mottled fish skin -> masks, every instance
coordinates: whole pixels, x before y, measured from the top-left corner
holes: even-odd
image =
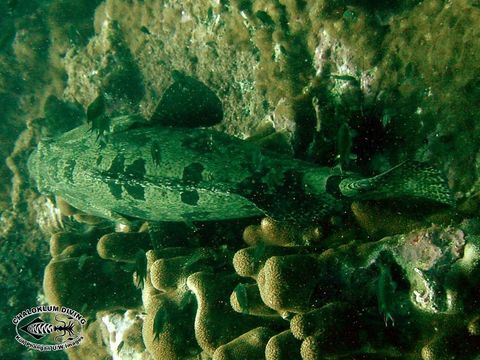
[[[118,122],[117,130],[105,135],[105,143],[100,146],[86,124],[53,140],[41,141],[28,160],[28,168],[40,192],[59,195],[76,208],[89,214],[128,224],[130,218],[154,221],[186,222],[231,219],[267,215],[281,219],[290,216],[299,217],[303,214],[317,220],[341,208],[340,195],[354,199],[413,196],[426,198],[451,205],[451,195],[444,179],[436,169],[416,164],[407,166],[402,165],[370,179],[348,178],[332,182],[337,186],[332,190],[330,179],[339,175],[329,169],[280,155],[266,152],[254,144],[216,131],[205,129],[158,127],[136,127],[129,130],[127,123]]]
[[[414,161],[406,161],[377,176],[365,179],[354,179],[350,178],[344,179],[340,182],[339,187],[341,193],[345,196],[361,200],[363,200],[415,197],[440,203],[451,206],[455,206],[455,200],[441,171],[427,164],[421,163]]]
[[[264,211],[248,198],[250,184],[260,188],[265,193],[275,194],[277,184],[282,184],[285,172],[305,172],[310,164],[288,158],[273,158],[264,156],[257,146],[226,134],[206,129],[147,127],[108,134],[106,145],[99,148],[95,136],[88,132],[89,127],[85,125],[75,129],[52,141],[40,142],[36,150],[29,159],[29,170],[40,192],[59,195],[73,206],[87,213],[116,221],[125,222],[128,217],[157,221],[192,221],[229,219],[265,215]],[[254,162],[260,156],[262,160]]]

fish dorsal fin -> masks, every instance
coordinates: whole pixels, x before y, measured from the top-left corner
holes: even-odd
[[[383,199],[409,197],[419,198],[445,204],[451,206],[455,206],[455,201],[444,176],[441,171],[427,164],[414,161],[406,161],[385,172],[376,176],[370,178],[362,179],[347,178],[342,180],[339,185],[340,191],[342,195],[360,200]]]
[[[217,95],[206,85],[202,82],[192,77],[186,75],[178,71],[174,71],[172,75],[174,82],[165,91],[154,113],[151,118],[151,122],[158,125],[164,126],[190,128],[199,127],[207,127],[215,125],[219,123],[223,120],[223,106]]]

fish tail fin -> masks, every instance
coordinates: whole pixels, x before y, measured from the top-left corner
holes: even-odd
[[[426,164],[414,161],[406,161],[385,172],[373,177],[361,180],[357,179],[347,178],[342,180],[339,185],[340,191],[342,195],[360,200],[383,199],[405,197],[411,197],[429,200],[451,206],[455,206],[455,201],[452,193],[448,186],[446,179],[440,170]]]

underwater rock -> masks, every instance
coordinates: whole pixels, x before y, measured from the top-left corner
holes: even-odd
[[[260,225],[249,225],[244,231],[243,236],[244,242],[251,246],[260,245],[262,243],[266,245],[289,246],[320,243],[322,235],[322,229],[318,226],[313,225],[309,227],[302,226],[294,223],[282,222],[278,222],[270,218],[262,218]]]
[[[60,100],[55,96],[51,95],[45,100],[45,104],[43,110],[43,117],[32,120],[31,124],[37,137],[41,139],[49,138],[53,138],[80,125],[83,118],[83,110],[78,104]],[[68,119],[68,121],[64,121],[64,119]]]
[[[467,359],[472,358],[480,353],[480,337],[469,334],[464,324],[458,321],[458,319],[451,318],[450,321],[444,321],[444,327],[442,331],[431,339],[421,350],[421,355],[423,360],[441,359],[440,360],[451,358],[453,356],[457,358],[463,358]]]
[[[132,285],[132,272],[127,272],[121,266],[109,261],[102,260],[97,257],[77,253],[65,258],[58,257],[51,260],[45,270],[43,288],[49,303],[67,306],[86,314],[92,314],[98,311],[135,308],[141,304],[139,291]]]
[[[335,358],[362,356],[366,354],[395,358],[405,354],[412,358],[430,359],[440,356],[441,343],[449,343],[449,354],[470,354],[476,351],[478,312],[474,304],[478,291],[478,282],[472,274],[478,272],[480,261],[478,239],[452,227],[433,226],[367,243],[353,242],[328,249],[320,246],[272,246],[259,242],[235,253],[223,246],[174,246],[173,240],[154,240],[151,236],[200,236],[191,231],[189,235],[171,224],[157,225],[153,233],[143,225],[138,232],[114,233],[99,229],[82,234],[60,233],[52,237],[52,260],[45,272],[45,292],[49,301],[81,305],[82,297],[71,299],[74,284],[86,296],[95,296],[95,301],[81,309],[89,314],[110,312],[114,309],[137,309],[143,305],[144,312],[142,336],[146,349],[154,359],[194,359],[198,358],[239,359],[243,354],[270,359],[315,359],[325,355]],[[432,322],[452,322],[451,331],[434,334]],[[145,276],[141,304],[133,282],[138,285],[141,276]],[[97,286],[117,294],[113,300],[98,290]],[[460,348],[455,345],[459,335],[465,338],[465,347]],[[282,232],[271,230],[269,237],[284,236]],[[192,240],[177,239],[178,244],[193,244]],[[107,285],[100,278],[116,279]],[[70,281],[59,274],[68,274]],[[103,257],[114,261],[98,258],[97,252]]]
[[[473,286],[462,285],[465,268],[461,264],[469,258],[477,240],[465,243],[463,232],[455,228],[434,226],[429,228],[417,229],[409,233],[385,238],[377,242],[358,244],[353,243],[324,251],[312,248],[303,254],[292,255],[292,248],[266,246],[261,257],[255,258],[255,247],[239,250],[232,261],[238,274],[255,279],[264,304],[275,310],[284,317],[291,317],[290,326],[293,336],[302,341],[301,348],[302,359],[315,359],[327,354],[336,358],[340,354],[361,354],[365,345],[370,344],[379,355],[399,357],[402,352],[416,352],[416,346],[401,340],[405,332],[412,331],[413,327],[424,326],[423,332],[430,333],[432,316],[443,322],[454,312],[458,318],[460,309],[467,309],[477,291]],[[388,329],[390,324],[395,324],[395,331],[388,330],[393,342],[388,347],[382,334],[373,329],[379,326]],[[450,338],[467,331],[464,320],[458,319],[458,330],[452,331],[452,335],[441,335]],[[475,336],[471,332],[467,341],[469,354],[475,351]],[[426,345],[422,353],[425,358],[431,358],[431,354],[435,345]],[[264,315],[268,312],[258,310],[257,300],[252,302],[252,314]],[[246,288],[247,294],[255,294],[253,283]],[[451,348],[451,353],[461,353],[460,349]],[[442,343],[432,338],[432,344]],[[247,300],[256,296],[248,295]]]
[[[181,299],[185,294],[184,290],[179,292],[171,292],[151,300],[146,308],[147,314],[144,320],[143,327],[143,339],[147,350],[154,359],[195,359],[201,353],[201,349],[196,343],[192,327],[195,317],[194,312],[180,308],[177,299]]]
[[[275,332],[267,328],[262,327],[258,327],[236,338],[230,342],[217,348],[212,358],[214,360],[234,360],[264,358],[265,348],[269,340],[275,333]]]
[[[329,333],[329,336],[339,336],[339,330],[340,332],[353,321],[349,317],[352,310],[346,303],[338,302],[331,302],[319,308],[303,314],[297,314],[291,319],[290,326],[292,334],[295,338],[303,340],[310,336],[322,337]]]
[[[143,337],[147,349],[155,359],[195,358],[202,350],[197,344],[193,327],[196,306],[194,298],[185,285],[187,275],[184,270],[184,265],[191,256],[191,251],[186,248],[171,248],[161,250],[160,252],[152,251],[147,252],[147,275],[143,292],[143,303],[147,314],[143,326]]]
[[[265,351],[265,358],[268,360],[284,359],[299,360],[301,359],[300,351],[299,351],[301,342],[295,338],[290,330],[286,330],[276,335],[271,337],[266,346]]]
[[[100,320],[103,331],[103,343],[106,344],[110,354],[113,358],[124,359],[146,360],[150,356],[146,350],[143,342],[142,333],[142,328],[144,315],[140,312],[136,310],[128,310],[123,313],[110,313],[104,314],[96,321]]]
[[[56,205],[60,212],[65,216],[72,216],[80,212],[59,196],[58,195],[55,199]]]
[[[194,293],[197,300],[198,307],[195,328],[195,336],[200,346],[210,355],[214,354],[217,348],[237,338],[250,330],[259,326],[279,323],[274,319],[265,319],[253,317],[248,317],[233,310],[227,300],[233,290],[238,279],[237,275],[229,273],[219,275],[203,272],[198,272],[188,277],[187,286]]]
[[[239,283],[233,290],[230,296],[230,304],[233,310],[239,313],[244,314],[258,316],[266,318],[280,318],[279,314],[274,310],[268,307],[262,300],[258,286],[256,284],[244,283]]]
[[[308,255],[289,255],[285,256],[274,256],[269,258],[265,263],[262,269],[258,272],[257,281],[263,301],[268,306],[282,313],[295,312],[301,312],[310,306],[311,298],[317,284],[317,279],[314,277],[305,278],[305,274],[310,273],[315,274],[321,271],[314,258]]]
[[[82,346],[74,347],[67,350],[68,358],[70,360],[82,360],[88,358],[103,359],[107,359],[111,354],[105,346],[105,333],[107,330],[104,326],[101,319],[96,319],[95,321],[89,322],[82,334],[85,340],[82,340]]]
[[[145,92],[142,74],[125,40],[123,32],[118,22],[111,20],[104,23],[99,35],[91,38],[87,45],[78,52],[72,51],[68,52],[65,61],[65,70],[68,76],[68,82],[64,95],[69,100],[78,102],[86,108],[100,95],[105,96],[105,108],[108,115],[128,112],[135,114],[138,110],[138,105]]]
[[[421,226],[422,222],[415,217],[403,216],[393,209],[386,208],[371,202],[352,202],[351,209],[359,225],[372,237],[378,239],[387,236],[411,231]]]
[[[97,246],[97,251],[99,256],[104,259],[128,262],[132,262],[139,251],[143,251],[143,253],[152,248],[151,240],[149,234],[146,232],[141,232],[129,233],[117,232],[102,236],[98,241]]]
[[[455,210],[450,208],[436,206],[433,204],[428,204],[424,207],[421,203],[417,204],[413,203],[411,204],[393,201],[354,201],[351,205],[351,209],[357,223],[374,239],[381,239],[382,237],[411,232],[415,229],[428,226],[432,224],[443,225],[450,225],[455,214]]]

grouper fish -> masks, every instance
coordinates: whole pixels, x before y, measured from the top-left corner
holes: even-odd
[[[408,161],[374,177],[362,178],[354,174],[340,175],[331,169],[267,151],[253,143],[211,129],[150,126],[140,125],[135,116],[124,116],[113,119],[112,124],[121,124],[106,134],[104,146],[99,146],[96,137],[85,124],[53,139],[41,141],[28,160],[29,172],[41,193],[59,195],[76,208],[86,213],[126,224],[133,219],[188,222],[232,219],[267,215],[279,219],[308,216],[315,221],[341,209],[346,200],[361,199],[418,198],[453,206],[452,195],[440,171],[425,164]]]

